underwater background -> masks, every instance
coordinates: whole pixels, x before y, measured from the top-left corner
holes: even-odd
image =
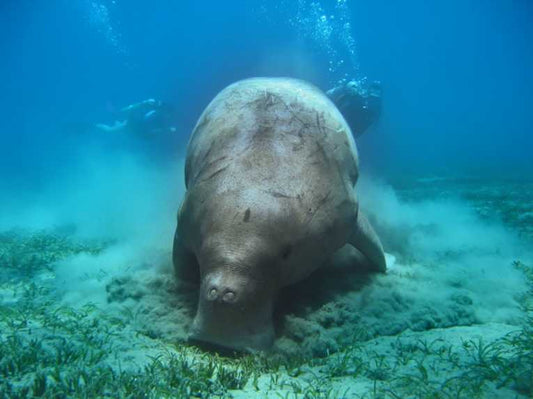
[[[244,1],[4,0],[0,2],[0,274],[0,397],[35,397],[436,398],[533,398],[533,79],[533,4],[527,0],[475,1],[252,0]],[[367,132],[357,139],[361,177],[356,187],[362,206],[379,233],[387,253],[388,273],[374,277],[356,272],[340,253],[331,266],[283,292],[276,313],[276,341],[272,352],[249,354],[216,353],[188,343],[187,334],[195,310],[197,293],[173,279],[171,251],[178,207],[185,192],[183,172],[187,140],[203,109],[220,90],[237,80],[256,76],[283,76],[304,79],[326,91],[344,80],[380,81],[383,91],[381,117]],[[169,104],[172,133],[149,138],[97,130],[96,124],[114,125],[124,107],[151,98]]]

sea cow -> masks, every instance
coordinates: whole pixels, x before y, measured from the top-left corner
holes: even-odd
[[[348,243],[356,248],[371,269],[382,272],[386,269],[385,256],[379,238],[359,208],[355,187],[358,177],[358,155],[350,129],[340,112],[327,96],[317,88],[303,81],[286,78],[252,78],[234,83],[219,93],[201,115],[188,144],[185,169],[186,193],[178,214],[178,224],[174,240],[173,257],[177,278],[199,284],[199,304],[191,330],[191,338],[240,350],[266,349],[272,345],[274,338],[272,315],[276,297],[280,289],[304,279],[321,266],[338,250]]]

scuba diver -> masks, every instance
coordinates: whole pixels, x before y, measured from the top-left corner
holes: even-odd
[[[354,138],[358,138],[378,119],[381,112],[381,106],[382,90],[380,82],[376,81],[369,84],[364,80],[356,80],[342,81],[335,87],[325,92],[337,107],[349,125]]]
[[[338,108],[350,127],[354,138],[360,137],[379,117],[381,110],[382,93],[381,84],[377,81],[367,84],[366,79],[356,80],[352,79],[342,81],[336,86],[325,93]],[[172,124],[172,108],[161,101],[150,98],[141,102],[129,105],[119,111],[120,118],[111,125],[103,124],[95,124],[97,129],[104,132],[118,133],[127,132],[139,137],[152,139],[157,136],[176,132],[176,128]]]
[[[111,125],[101,124],[95,124],[96,128],[101,131],[115,133],[129,132],[136,136],[147,138],[152,138],[153,136],[168,133],[173,133],[177,130],[172,124],[172,109],[169,105],[157,100],[151,98],[141,102],[129,105],[118,112],[122,116]]]

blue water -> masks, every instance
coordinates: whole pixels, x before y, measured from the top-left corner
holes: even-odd
[[[382,115],[357,141],[361,175],[356,187],[358,201],[382,241],[387,260],[387,273],[360,277],[347,253],[332,260],[333,269],[324,268],[280,295],[274,353],[286,356],[287,365],[255,370],[261,390],[284,397],[347,397],[530,397],[533,389],[532,319],[533,209],[533,3],[529,0],[449,0],[445,1],[339,0],[152,0],[0,0],[0,397],[40,396],[46,381],[48,398],[65,391],[74,398],[112,392],[118,397],[166,397],[195,388],[204,396],[236,389],[233,383],[220,386],[225,367],[255,367],[253,362],[218,358],[187,342],[198,295],[179,286],[172,269],[172,246],[178,209],[185,195],[183,168],[188,139],[202,111],[220,90],[238,80],[258,76],[285,76],[307,80],[325,91],[346,81],[382,82]],[[125,106],[152,98],[167,104],[167,133],[151,135],[133,129],[111,133]],[[86,345],[103,357],[90,362],[80,349],[75,362],[67,353]],[[180,370],[159,352],[186,354]],[[252,377],[239,397],[260,393]],[[207,360],[218,366],[207,378],[201,364]],[[427,349],[439,341],[444,349]],[[132,372],[151,363],[155,368]],[[289,373],[289,364],[303,363]]]
[[[173,145],[175,152],[182,152],[189,134],[206,103],[226,84],[251,76],[291,76],[309,80],[325,90],[345,76],[381,80],[384,91],[383,113],[376,128],[357,143],[366,168],[387,172],[415,171],[462,173],[510,172],[523,175],[532,169],[533,47],[533,5],[527,1],[462,1],[430,2],[419,0],[406,2],[372,1],[273,1],[201,2],[160,0],[156,2],[134,1],[3,0],[0,6],[0,42],[1,64],[0,173],[3,184],[32,187],[50,179],[57,170],[70,163],[73,147],[82,145],[75,137],[77,127],[112,119],[110,111],[152,96],[175,105],[178,130]]]

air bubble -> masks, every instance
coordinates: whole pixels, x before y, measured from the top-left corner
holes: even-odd
[[[333,5],[333,13],[331,9],[326,10],[319,1],[307,0],[297,0],[297,13],[294,19],[290,19],[290,24],[295,28],[300,36],[313,42],[319,52],[324,53],[328,60],[330,81],[333,84],[344,78],[351,79],[359,79],[359,69],[356,44],[353,36],[350,11],[346,0],[337,0]]]

